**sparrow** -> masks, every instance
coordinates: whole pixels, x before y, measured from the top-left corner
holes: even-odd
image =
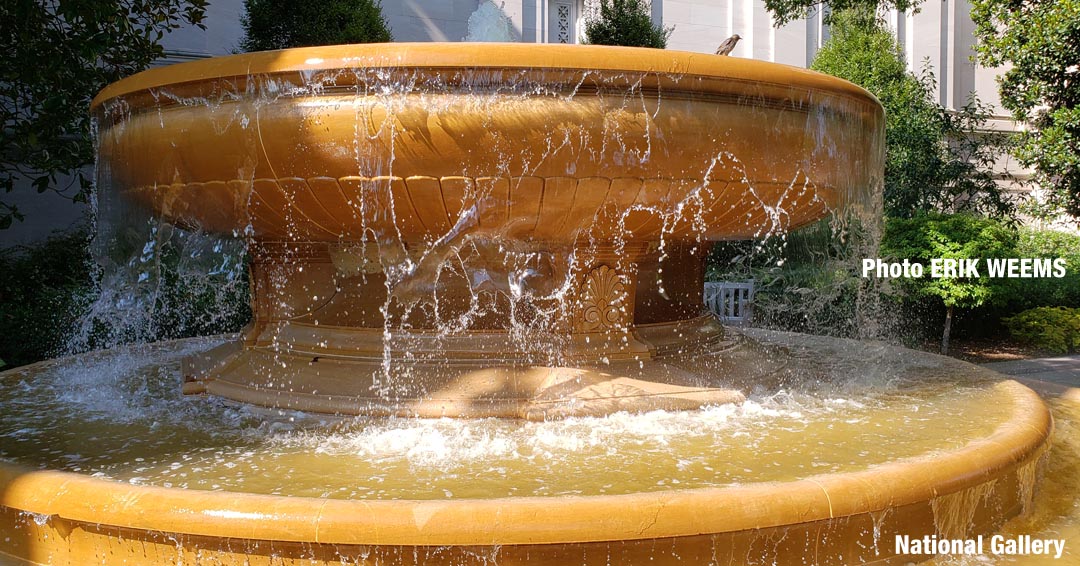
[[[738,34],[734,34],[729,38],[722,42],[716,51],[716,55],[729,55],[730,53],[735,47],[741,38]]]

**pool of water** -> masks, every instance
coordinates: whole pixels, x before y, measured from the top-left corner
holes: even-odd
[[[888,346],[839,342],[830,347],[808,338],[773,336],[773,345],[759,354],[788,361],[769,379],[741,386],[749,395],[745,402],[686,412],[654,412],[540,422],[492,419],[337,418],[246,407],[210,398],[181,396],[179,359],[219,344],[223,339],[193,339],[82,355],[5,373],[0,384],[0,458],[34,468],[65,470],[139,485],[345,499],[426,499],[617,494],[795,480],[825,473],[859,471],[879,464],[952,450],[989,435],[1010,416],[1009,401],[994,389],[1000,376],[936,356],[910,356]]]
[[[1021,555],[943,556],[933,560],[930,566],[1069,566],[1080,564],[1080,388],[1069,391],[1044,395],[1053,415],[1055,428],[1046,464],[1040,475],[1029,512],[1007,522],[998,533],[1009,539],[1026,536],[1038,539],[1064,539],[1064,551],[1060,559],[1054,555]]]

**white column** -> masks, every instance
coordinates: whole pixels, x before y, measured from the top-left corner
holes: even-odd
[[[732,0],[732,33],[739,33],[741,40],[731,55],[742,57],[753,58],[755,50],[755,31],[753,25],[754,0]]]
[[[810,30],[809,21],[801,20],[789,23],[775,30],[772,36],[773,61],[793,66],[808,67],[811,61]],[[770,17],[770,26],[772,21]]]
[[[951,101],[950,96],[952,76],[952,66],[955,36],[950,32],[955,1],[951,0],[943,0],[941,7],[939,25],[940,51],[937,72],[937,77],[939,89],[939,104],[948,108]]]
[[[755,39],[753,46],[753,57],[759,60],[776,61],[775,36],[775,30],[770,12],[766,9],[762,0],[744,0],[750,5],[751,23]]]

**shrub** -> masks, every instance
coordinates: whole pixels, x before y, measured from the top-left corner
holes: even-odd
[[[34,362],[61,354],[78,318],[79,306],[94,291],[88,256],[88,234],[83,229],[53,236],[40,244],[8,248],[0,252],[0,356],[10,367]]]
[[[956,310],[952,328],[955,335],[989,337],[1008,336],[1008,330],[1003,319],[1025,310],[1037,307],[1080,307],[1080,236],[1063,232],[1021,227],[1017,232],[1014,251],[1008,253],[1008,257],[1025,258],[1063,258],[1067,261],[1065,277],[998,279],[984,281],[992,288],[992,296],[980,306]],[[926,301],[917,289],[926,281],[889,280],[885,282],[886,299],[893,304],[892,312],[898,314],[885,321],[896,326],[892,333],[901,337],[911,346],[932,338],[932,328],[940,328],[940,321],[946,316],[946,309],[942,301]],[[881,255],[892,255],[895,259],[902,256],[895,251],[899,234],[891,228],[886,231]],[[980,272],[984,271],[985,264],[980,261]],[[891,220],[890,227],[899,221]]]
[[[1037,307],[1046,306],[1080,307],[1080,235],[1051,230],[1040,230],[1029,228],[1020,228],[1016,256],[1023,258],[1064,258],[1066,263],[1066,272],[1063,278],[1012,279],[1007,302],[1008,314]]]
[[[361,43],[389,42],[394,40],[382,12],[379,0],[244,0],[245,13],[241,20],[245,33],[241,45],[245,51],[256,51],[325,45]]]
[[[864,7],[833,11],[830,38],[817,53],[811,65],[812,69],[846,79],[868,90],[879,99],[885,110],[886,161],[884,183],[884,208],[887,215],[893,217],[909,217],[930,211],[975,211],[995,216],[1007,216],[1013,213],[1012,205],[991,171],[998,152],[1006,142],[1004,136],[986,133],[990,108],[974,99],[955,111],[945,109],[937,103],[935,77],[927,70],[916,76],[908,67],[902,50],[893,34],[871,9]]]
[[[1012,336],[1021,341],[1043,350],[1054,353],[1064,353],[1080,350],[1080,308],[1048,307],[1041,307],[1027,310],[1004,320]]]
[[[26,197],[6,198],[14,190],[25,190],[26,181],[38,193],[51,191],[79,202],[89,202],[93,186],[85,167],[95,163],[89,102],[107,85],[147,68],[164,55],[163,39],[166,33],[191,25],[202,28],[208,0],[75,0],[6,0],[0,4],[0,37],[4,37],[4,55],[0,62],[0,230],[24,217],[14,202],[29,202]]]
[[[824,220],[790,233],[781,234],[756,241],[734,241],[717,243],[710,254],[707,275],[710,280],[736,280],[753,279],[755,283],[754,308],[754,324],[765,328],[851,338],[878,336],[875,320],[876,299],[868,286],[869,280],[858,277],[858,263],[873,245],[859,218],[849,218],[844,226],[831,220]]]
[[[588,44],[665,48],[672,30],[653,24],[649,9],[642,0],[601,0],[599,16],[586,22],[585,37]]]
[[[924,277],[896,280],[896,287],[902,298],[908,301],[929,298],[940,300],[946,309],[942,338],[942,353],[948,353],[948,346],[955,308],[972,309],[988,304],[1002,302],[1008,288],[1007,280],[986,277],[984,262],[979,277],[931,278],[930,259],[937,258],[960,260],[1015,257],[1018,236],[1016,231],[1001,221],[968,214],[942,214],[932,213],[909,218],[888,218],[881,245],[881,255],[896,261],[907,259],[924,265]]]
[[[240,265],[239,275],[214,273],[202,266],[187,265],[196,261],[176,238],[158,244],[155,275],[150,282],[152,289],[141,291],[138,284],[117,277],[104,285],[99,283],[101,269],[91,260],[89,233],[83,229],[54,236],[40,243],[0,250],[0,358],[9,366],[18,366],[69,353],[108,347],[130,342],[143,342],[235,331],[250,319],[246,273]],[[201,269],[201,276],[191,276],[194,267]],[[140,302],[140,293],[148,299]]]

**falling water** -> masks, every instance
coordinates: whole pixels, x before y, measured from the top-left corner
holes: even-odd
[[[519,205],[494,193],[553,195],[562,188],[539,180],[565,174],[572,201],[574,179],[603,174],[606,167],[648,174],[654,151],[670,152],[659,123],[669,102],[649,85],[658,82],[692,90],[696,78],[667,74],[587,71],[566,76],[482,69],[435,73],[389,68],[376,60],[373,66],[303,72],[298,78],[256,77],[215,87],[210,93],[169,87],[151,91],[157,105],[148,112],[133,112],[124,97],[105,103],[104,141],[151,121],[163,128],[202,109],[211,111],[214,134],[238,140],[240,157],[235,162],[239,201],[218,204],[240,222],[229,230],[242,241],[268,231],[269,216],[281,216],[281,229],[269,238],[284,240],[274,253],[299,264],[308,252],[303,240],[334,234],[342,243],[329,249],[336,263],[352,265],[353,282],[382,279],[385,292],[380,311],[384,333],[383,376],[375,381],[379,396],[414,395],[408,377],[395,374],[421,346],[394,328],[434,326],[437,340],[497,325],[507,327],[517,350],[541,364],[564,365],[566,335],[549,331],[571,315],[569,297],[582,273],[611,245],[619,259],[636,236],[651,233],[659,239],[659,292],[667,296],[665,264],[674,243],[705,249],[710,210],[727,198],[752,211],[747,219],[727,218],[733,230],[759,240],[783,238],[790,228],[794,206],[828,207],[808,169],[797,171],[784,190],[761,195],[745,170],[744,156],[721,136],[701,141],[697,169],[679,172],[681,179],[650,181],[670,187],[649,198],[631,199],[620,208],[607,203],[594,215],[567,220],[571,249],[539,249],[527,242],[530,227],[516,225]],[[196,183],[171,187],[139,186],[103,192],[100,247],[107,262],[100,299],[74,342],[82,350],[103,326],[110,337],[103,346],[161,336],[162,263],[170,251],[179,258],[174,279],[196,287],[196,293],[219,289],[202,312],[232,313],[226,304],[246,282],[244,247],[199,233],[200,221],[167,201],[227,189]],[[309,209],[311,196],[284,188],[261,189],[263,175],[281,176],[282,163],[264,162],[265,120],[288,104],[308,128],[341,127],[327,121],[342,108],[350,108],[354,117],[340,146],[298,138],[292,162],[340,151],[352,156],[354,181],[329,179],[330,191],[341,191],[343,202],[324,202],[317,218]],[[449,182],[459,183],[453,202],[439,203],[447,218],[401,216],[421,189],[396,189],[400,141],[425,136],[428,124],[462,112],[487,114],[467,146],[487,157],[443,155],[438,169],[454,173],[431,179],[447,200]],[[504,108],[513,107],[541,117],[581,98],[588,101],[587,116],[565,116],[579,121],[543,125],[544,135],[526,146],[499,130]],[[835,232],[844,236],[854,212],[869,226],[875,209],[866,187],[847,185],[842,201],[854,204],[828,216]],[[316,323],[334,324],[330,309],[317,310],[343,289],[311,290],[306,305],[279,303],[280,316],[293,317],[310,308]],[[828,155],[848,141],[829,138],[812,111],[805,134]],[[288,295],[298,276],[281,269],[266,274],[274,296]],[[403,232],[422,220],[431,235],[422,243],[404,244]],[[130,204],[124,193],[137,195],[173,222],[171,226]],[[474,14],[476,23],[499,20],[484,15],[500,11],[488,1]],[[151,152],[187,143],[161,136]],[[98,171],[101,186],[117,186],[112,170]],[[465,287],[464,298],[442,298],[445,289]],[[323,178],[296,179],[299,187]],[[603,234],[604,225],[616,226],[616,234]],[[817,113],[839,112],[827,104]],[[635,269],[619,260],[620,271]],[[272,198],[277,211],[264,210]]]

